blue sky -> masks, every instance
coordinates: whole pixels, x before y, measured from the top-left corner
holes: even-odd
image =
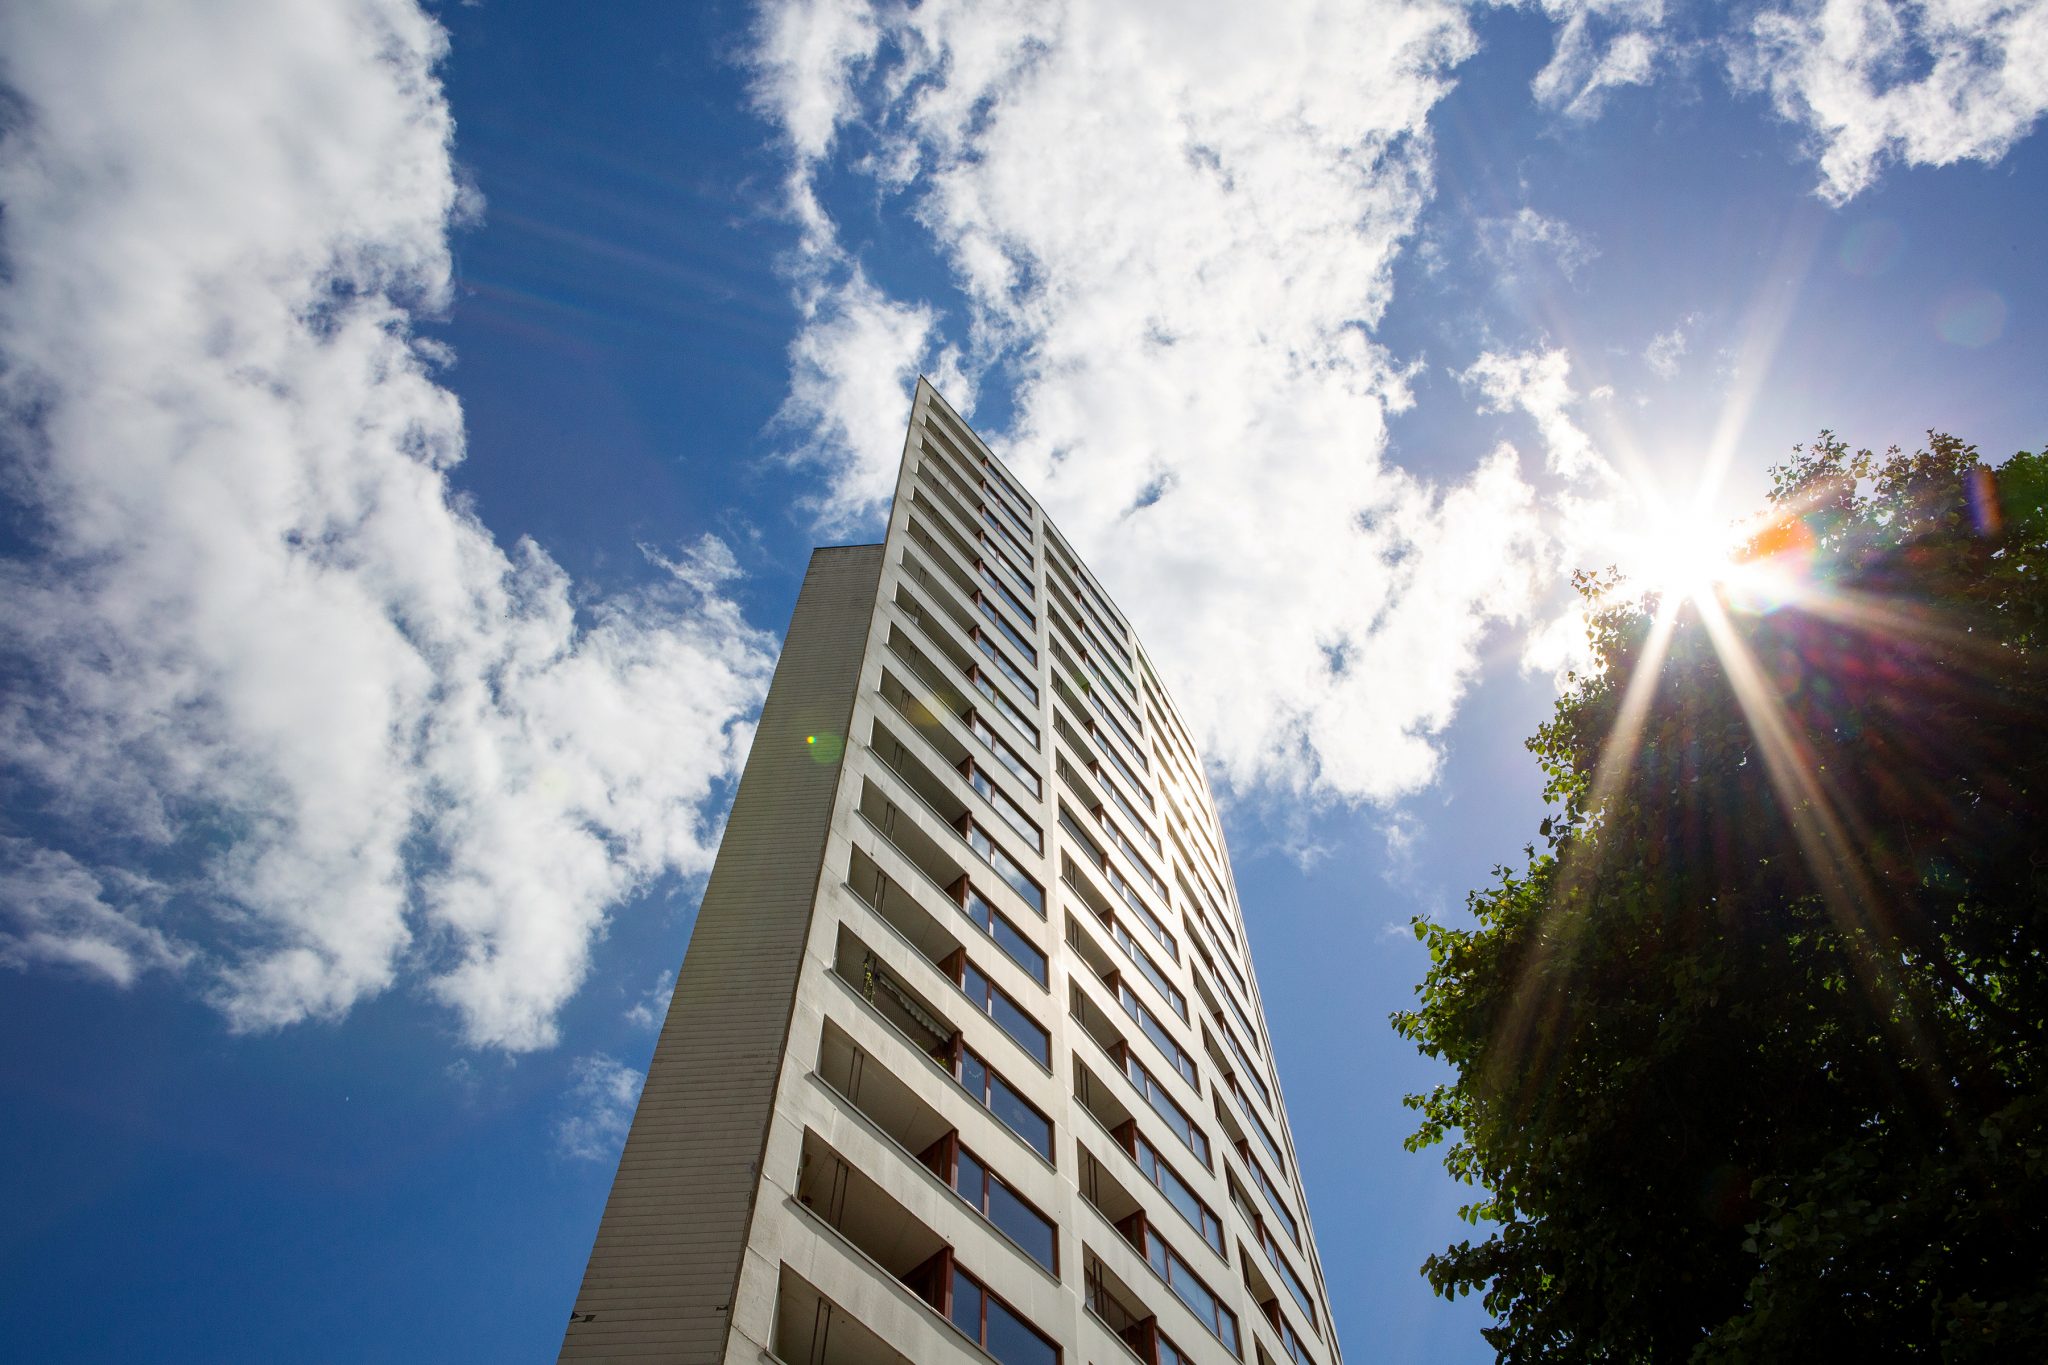
[[[1999,457],[2044,438],[2047,5],[1939,0],[1171,5],[802,2],[414,7],[399,0],[86,6],[33,0],[0,11],[0,573],[0,1357],[75,1360],[547,1359],[569,1307],[759,697],[810,546],[874,536],[917,372],[930,374],[1028,480],[1134,621],[1199,735],[1217,782],[1340,1333],[1355,1358],[1483,1360],[1477,1305],[1433,1300],[1415,1267],[1465,1230],[1435,1154],[1404,1154],[1402,1095],[1435,1077],[1384,1025],[1423,971],[1408,919],[1447,914],[1535,834],[1541,780],[1522,748],[1572,661],[1569,569],[1618,562],[1654,581],[1670,551],[1755,505],[1769,464],[1825,426],[1876,448],[1946,428]]]

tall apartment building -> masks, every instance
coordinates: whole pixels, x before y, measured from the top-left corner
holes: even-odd
[[[1042,511],[929,385],[919,382],[885,543],[818,550],[810,564],[566,1336],[560,1358],[843,1365],[1208,1363],[1338,1365],[1338,1347],[1215,808],[1190,737],[1130,627]]]

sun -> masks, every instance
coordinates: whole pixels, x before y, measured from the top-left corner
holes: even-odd
[[[1645,497],[1636,524],[1625,537],[1618,565],[1629,590],[1653,594],[1669,609],[1710,595],[1736,571],[1741,536],[1739,530],[1715,515],[1703,500],[1673,505]]]

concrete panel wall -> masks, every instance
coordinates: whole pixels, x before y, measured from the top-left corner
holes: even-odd
[[[615,1359],[709,1362],[723,1356],[742,1252],[760,1182],[760,1165],[819,879],[847,733],[883,562],[882,546],[824,548],[813,554],[595,1243],[559,1358],[565,1361]]]

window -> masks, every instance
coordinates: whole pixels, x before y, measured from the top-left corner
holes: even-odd
[[[1036,601],[1036,593],[1029,574],[1014,562],[1007,550],[985,531],[976,528],[977,543],[990,551],[1001,564],[1024,588],[1027,598]]]
[[[1028,523],[1028,518],[1019,514],[998,497],[994,505],[996,509],[1023,540],[1029,542],[1033,537],[1033,533]]]
[[[1035,852],[1043,852],[1043,837],[1039,828],[1010,796],[994,783],[982,768],[969,762],[966,775],[970,785],[988,802],[1014,831],[1028,842]]]
[[[1042,782],[1038,775],[1001,736],[997,735],[978,713],[970,711],[968,721],[970,730],[1002,765],[1029,789],[1034,798],[1042,798]]]
[[[1037,661],[1037,651],[1035,645],[986,598],[977,593],[976,601],[981,614],[993,624],[1012,646],[1025,656],[1027,662],[1035,665]]]
[[[1098,691],[1090,691],[1089,698],[1097,712],[1129,754],[1139,764],[1140,768],[1149,772],[1149,761],[1138,745],[1102,702]]]
[[[960,1197],[1044,1267],[1057,1275],[1055,1225],[1025,1200],[968,1149],[960,1147],[952,1184]]]
[[[1033,976],[1042,987],[1048,984],[1048,961],[1046,956],[1017,926],[995,909],[969,884],[962,906],[964,913],[987,934],[1009,958]]]
[[[1256,1160],[1248,1157],[1245,1162],[1254,1184],[1258,1186],[1265,1201],[1297,1246],[1301,1243],[1298,1226],[1294,1217],[1285,1206],[1278,1191]]]
[[[1009,591],[1020,595],[1024,602],[1036,602],[1036,589],[1030,579],[1019,570],[999,548],[993,545],[984,533],[977,532],[981,546],[990,550],[993,556],[984,562],[996,570]]]
[[[1279,1243],[1262,1223],[1258,1227],[1261,1244],[1267,1259],[1299,1306],[1312,1328],[1316,1326],[1317,1316],[1309,1293],[1282,1253]]]
[[[985,506],[982,510],[983,521],[996,531],[1001,540],[1007,542],[1007,547],[1021,557],[1026,565],[1035,565],[1035,559],[1024,542],[1020,541],[1014,533],[990,511]]]
[[[1006,992],[987,979],[983,973],[961,954],[958,984],[966,995],[1008,1035],[1044,1066],[1050,1067],[1051,1060],[1049,1033]]]
[[[1105,863],[1102,868],[1105,876],[1132,912],[1144,925],[1175,962],[1179,961],[1178,943],[1175,937],[1112,866]]]
[[[1035,630],[1037,623],[1035,614],[1020,600],[1015,592],[984,561],[976,560],[976,566],[982,580],[1000,596],[1009,607],[1020,615],[1031,629]]]
[[[1123,794],[1112,784],[1105,781],[1102,785],[1123,814],[1138,831],[1155,853],[1164,854],[1157,836]]]
[[[1056,1345],[956,1264],[953,1269],[950,1318],[955,1327],[1002,1365],[1058,1365],[1060,1354]]]
[[[1116,988],[1118,999],[1126,1013],[1173,1064],[1183,1077],[1199,1094],[1200,1090],[1197,1068],[1193,1060],[1165,1027],[1126,984],[1119,981]]]
[[[1210,1147],[1206,1136],[1152,1075],[1126,1048],[1123,1060],[1126,1077],[1146,1100],[1155,1112],[1202,1163],[1206,1169],[1211,1167]]]
[[[988,459],[984,458],[981,463],[982,472],[998,486],[1001,491],[1009,496],[1021,516],[1026,515],[1025,510],[1029,505],[1024,496]]]
[[[1229,1088],[1238,1107],[1279,1170],[1284,1174],[1288,1167],[1272,1134],[1253,1109],[1236,1083],[1236,1078],[1232,1075]]]
[[[1130,1129],[1131,1152],[1140,1170],[1168,1199],[1219,1255],[1225,1254],[1220,1220],[1132,1125]]]
[[[1090,735],[1094,738],[1098,749],[1112,763],[1128,782],[1133,790],[1151,807],[1153,799],[1145,789],[1143,780],[1133,771],[1125,760],[1099,738],[1099,731],[1092,721],[1086,721]]]
[[[1042,747],[1042,743],[1039,730],[977,669],[970,669],[970,675],[975,687],[995,708],[1001,714],[1026,737],[1034,749]]]
[[[1120,922],[1112,921],[1109,926],[1114,938],[1141,973],[1162,995],[1169,1005],[1185,1023],[1188,1019],[1186,997],[1162,972]]]
[[[1003,652],[996,644],[977,629],[972,635],[976,645],[1001,673],[1022,691],[1031,705],[1038,705],[1040,696],[1037,686]]]
[[[1273,1103],[1270,1091],[1257,1073],[1257,1066],[1237,1038],[1233,1031],[1218,1014],[1215,1018],[1219,1030],[1223,1035],[1230,1049],[1244,1068],[1244,1077],[1256,1090],[1270,1111]]]
[[[1288,1357],[1297,1365],[1316,1365],[1296,1334],[1284,1318],[1276,1310],[1269,1310],[1269,1315]]]
[[[960,1045],[957,1050],[955,1078],[966,1091],[1050,1163],[1052,1159],[1052,1126],[1050,1121],[1018,1093],[980,1057],[969,1048]]]
[[[1062,801],[1059,814],[1060,825],[1098,868],[1132,913],[1149,931],[1175,962],[1179,961],[1178,943],[1175,937],[1109,861],[1101,849]]]
[[[1020,866],[976,824],[968,817],[966,835],[971,847],[986,860],[1004,882],[1012,887],[1041,918],[1045,917],[1044,894],[1038,883],[1023,872]]]
[[[1115,823],[1107,818],[1105,809],[1098,807],[1095,813],[1099,824],[1150,887],[1163,899],[1167,898],[1169,893],[1166,885],[1144,860],[1136,847]]]
[[[1189,1309],[1222,1341],[1234,1356],[1241,1354],[1237,1319],[1177,1253],[1148,1225],[1145,1231],[1145,1253],[1148,1261]]]

